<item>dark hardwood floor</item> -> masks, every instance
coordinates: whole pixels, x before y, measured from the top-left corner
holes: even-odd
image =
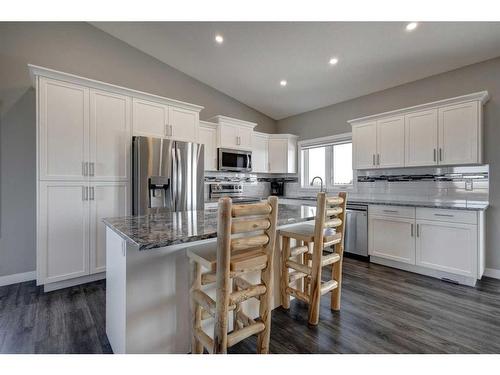
[[[273,311],[271,346],[271,353],[500,353],[500,280],[484,278],[474,288],[446,283],[439,280],[352,259],[346,259],[344,265],[344,277],[341,312],[332,312],[329,308],[329,296],[323,296],[319,325],[315,327],[307,326],[307,306],[299,301],[292,301],[290,311],[279,308]],[[105,334],[105,283],[101,281],[49,293],[45,293],[32,282],[0,287],[0,353],[110,353],[111,349]],[[254,336],[231,348],[230,353],[255,353],[255,340]]]

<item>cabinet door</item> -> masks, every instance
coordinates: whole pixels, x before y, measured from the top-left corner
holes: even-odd
[[[377,154],[376,163],[379,168],[402,167],[404,166],[404,159],[405,155],[404,148],[405,143],[404,122],[404,117],[402,116],[395,117],[379,120],[377,123]]]
[[[297,144],[296,140],[288,140],[287,143],[288,150],[288,154],[287,159],[288,159],[287,166],[287,173],[297,173]]]
[[[288,141],[280,139],[269,139],[268,155],[269,165],[269,173],[287,173],[288,165]]]
[[[249,150],[253,149],[252,148],[252,140],[253,130],[249,128],[243,127],[238,128],[239,143],[238,147],[242,149]]]
[[[133,130],[134,134],[156,137],[166,137],[168,134],[167,129],[169,125],[168,122],[168,107],[162,104],[133,98]]]
[[[477,225],[444,222],[417,220],[416,262],[417,265],[443,271],[465,276],[471,276],[475,277],[477,273]]]
[[[370,255],[410,264],[415,264],[415,223],[414,219],[398,218],[386,216],[381,216],[369,215],[369,253]]]
[[[130,161],[131,135],[130,116],[130,98],[125,96],[110,93],[102,91],[91,90],[90,95],[90,161],[91,163],[90,174],[94,179],[109,180],[125,180],[129,179]]]
[[[405,116],[405,166],[420,166],[433,165],[437,164],[438,140],[438,112],[436,108],[432,110],[412,113]]]
[[[238,148],[237,139],[239,135],[238,127],[224,124],[219,124],[219,141],[220,147],[227,148]]]
[[[37,282],[43,284],[88,275],[89,271],[89,206],[87,185],[76,182],[40,182],[39,187],[39,199],[37,227]]]
[[[479,102],[471,102],[467,103],[439,108],[439,164],[459,164],[478,163],[480,162],[478,149],[480,120],[479,115]]]
[[[167,133],[167,136],[169,136],[176,140],[179,140],[189,142],[197,142],[198,138],[198,134],[199,118],[198,112],[180,108],[173,107],[169,107],[169,115],[170,133]]]
[[[252,142],[252,172],[259,172],[263,173],[268,172],[269,165],[268,162],[268,158],[269,140],[267,136],[257,135],[254,134]]]
[[[98,182],[91,186],[89,195],[90,201],[90,266],[89,270],[90,274],[106,271],[106,229],[102,219],[109,217],[114,217],[125,216],[129,214],[129,205],[128,182]]]
[[[377,149],[376,150],[377,142],[376,138],[377,136],[377,131],[376,122],[372,122],[368,123],[353,126],[352,132],[353,142],[353,169],[367,169],[376,168],[375,160]]]
[[[216,136],[216,129],[208,127],[200,126],[199,131],[199,142],[204,144],[204,160],[205,170],[213,171],[217,170],[217,159]]]
[[[38,136],[39,148],[39,179],[44,180],[81,180],[85,174],[84,163],[88,161],[89,149],[89,89],[84,87],[54,80],[40,78],[39,117],[39,132]]]

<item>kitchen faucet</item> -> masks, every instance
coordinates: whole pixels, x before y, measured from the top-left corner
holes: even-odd
[[[318,179],[319,179],[321,183],[320,188],[320,192],[323,192],[323,181],[322,177],[318,176],[315,176],[312,180],[310,184],[312,187],[313,185],[315,180]]]

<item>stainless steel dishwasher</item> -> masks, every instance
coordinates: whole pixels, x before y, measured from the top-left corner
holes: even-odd
[[[368,206],[360,204],[347,203],[346,216],[345,239],[344,243],[345,249],[343,250],[347,253],[353,254],[365,257],[368,257],[368,218],[367,216]]]

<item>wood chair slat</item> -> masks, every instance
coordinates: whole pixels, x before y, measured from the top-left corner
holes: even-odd
[[[244,250],[253,249],[265,246],[269,242],[269,238],[267,234],[263,234],[259,235],[237,238],[231,239],[231,251],[239,251]]]
[[[261,322],[257,322],[250,325],[228,334],[228,348],[247,338],[255,334],[262,332],[265,328],[265,324]]]
[[[249,216],[266,215],[270,214],[272,209],[270,205],[267,202],[265,203],[246,204],[240,205],[232,205],[232,217],[236,218],[238,217]]]
[[[229,298],[230,300],[230,304],[238,304],[247,300],[248,299],[260,296],[266,292],[266,288],[264,284],[260,284],[258,285],[254,285],[246,289],[239,290],[232,293],[231,293]]]
[[[310,303],[310,300],[309,296],[305,293],[297,289],[289,287],[286,288],[287,293],[302,301],[306,303]]]
[[[252,232],[269,229],[271,224],[268,218],[261,218],[263,219],[243,220],[237,220],[239,221],[234,220],[232,224],[232,234]]]
[[[286,262],[286,266],[293,269],[306,274],[310,276],[312,272],[311,268],[303,264],[291,260],[287,260]]]

